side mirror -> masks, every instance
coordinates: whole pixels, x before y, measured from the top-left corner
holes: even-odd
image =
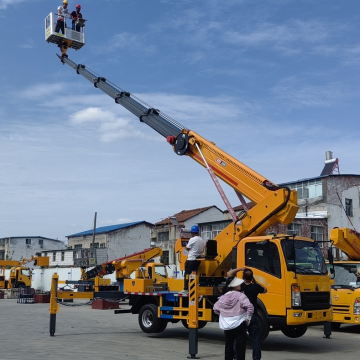
[[[331,265],[333,265],[334,261],[333,253],[332,252],[332,248],[330,248],[332,247],[328,248],[328,260]]]

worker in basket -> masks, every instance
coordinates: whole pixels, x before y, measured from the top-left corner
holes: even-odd
[[[66,17],[69,15],[68,6],[68,2],[67,0],[63,0],[63,5],[58,7],[58,17],[55,29],[55,32],[59,33],[60,29],[63,35],[64,34],[65,34],[66,21]]]
[[[78,19],[82,19],[82,15],[80,11],[81,9],[81,5],[79,4],[76,5],[76,10],[74,11],[70,14],[70,18],[72,19],[72,30],[79,32],[81,28],[79,24],[76,24],[76,22]]]

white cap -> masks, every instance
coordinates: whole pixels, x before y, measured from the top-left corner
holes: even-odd
[[[233,288],[234,287],[241,285],[244,281],[243,279],[238,279],[240,278],[235,277],[228,286],[229,287]]]

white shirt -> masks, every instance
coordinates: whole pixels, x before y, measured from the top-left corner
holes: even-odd
[[[187,260],[196,260],[196,258],[204,253],[205,249],[206,242],[199,236],[193,236],[189,241],[186,247],[186,248],[190,248]]]
[[[69,13],[68,9],[66,7],[66,10],[63,6],[59,6],[58,9],[58,15],[60,12],[60,15],[58,17],[59,20],[65,20],[65,19]],[[61,15],[63,16],[60,16]]]

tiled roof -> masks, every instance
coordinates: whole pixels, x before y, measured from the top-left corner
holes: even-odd
[[[134,226],[143,223],[153,226],[154,225],[145,221],[140,221],[138,222],[129,223],[114,225],[96,228],[95,234],[107,233],[113,231],[117,230]],[[67,236],[67,238],[75,237],[79,236],[92,235],[93,233],[93,229]]]
[[[179,225],[183,225],[185,221],[209,209],[214,207],[217,208],[214,204],[213,206],[210,206],[196,209],[188,210],[182,210],[182,211],[178,213],[173,215],[176,219],[178,221]],[[156,223],[155,222],[155,227],[160,227],[164,225],[172,225],[171,221],[169,219],[165,219],[161,221]],[[219,211],[221,211],[220,208]]]

